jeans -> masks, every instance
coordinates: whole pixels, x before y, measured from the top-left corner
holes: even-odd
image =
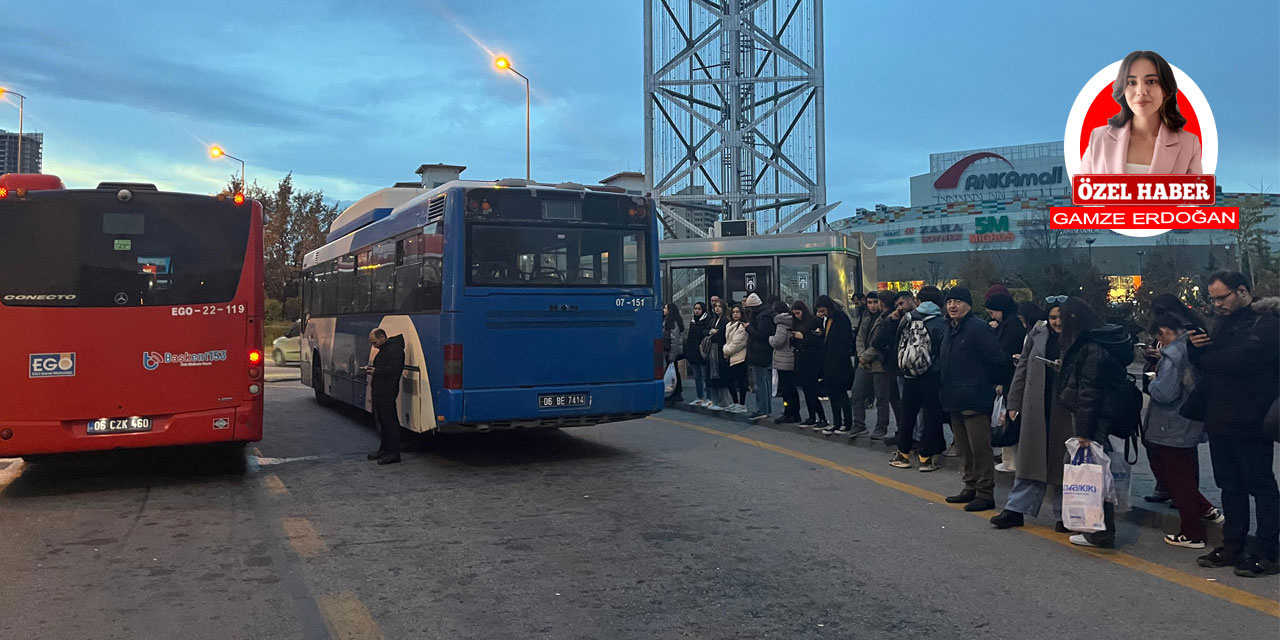
[[[974,491],[978,499],[993,500],[995,482],[994,459],[991,444],[990,411],[985,413],[975,412],[971,416],[953,412],[951,422],[956,445],[964,464],[963,480],[965,489]]]
[[[1206,539],[1206,532],[1202,516],[1213,507],[1200,492],[1198,470],[1195,460],[1198,455],[1198,448],[1177,448],[1147,443],[1148,454],[1153,463],[1152,468],[1158,481],[1162,481],[1167,491],[1171,495],[1180,515],[1180,533],[1191,540],[1202,541]]]
[[[697,399],[705,400],[709,398],[707,393],[708,387],[709,366],[705,363],[696,364],[686,361],[688,366],[689,374],[694,380]]]
[[[919,378],[907,378],[903,380],[903,389],[901,421],[898,426],[897,441],[898,450],[907,456],[915,450],[920,456],[928,457],[942,453],[946,446],[943,434],[943,425],[944,415],[939,396],[940,376],[936,373],[927,373]],[[917,430],[922,431],[918,441],[914,435]],[[920,429],[916,428],[918,418],[921,425]]]
[[[763,367],[753,364],[749,364],[756,404],[756,415],[770,415],[772,410],[772,376],[770,367]]]
[[[819,399],[819,384],[801,387],[804,394],[804,398],[807,411],[809,418],[822,421],[826,421],[825,411]]]
[[[1007,500],[1006,509],[1022,514],[1037,517],[1044,500],[1049,489],[1049,485],[1044,482],[1019,477],[1015,479],[1014,483]],[[1062,494],[1060,486],[1054,486],[1053,507],[1055,518],[1060,521],[1062,520]]]
[[[851,427],[853,423],[851,403],[849,395],[844,389],[828,389],[827,391],[830,404],[831,404],[832,424],[836,426],[842,426]]]
[[[1244,553],[1250,524],[1250,496],[1254,499],[1257,512],[1257,556],[1275,562],[1280,551],[1280,494],[1272,467],[1274,454],[1273,441],[1263,438],[1250,440],[1231,436],[1210,434],[1209,439],[1211,459],[1216,483],[1221,490],[1222,510],[1226,520],[1223,526],[1223,546],[1237,554]]]
[[[794,371],[782,370],[778,370],[779,389],[783,402],[783,415],[798,418],[800,414],[799,396],[795,381]]]

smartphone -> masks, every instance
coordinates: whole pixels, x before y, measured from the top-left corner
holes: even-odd
[[[1148,345],[1145,343],[1135,343],[1136,347],[1145,349]]]
[[[1057,367],[1060,365],[1056,361],[1052,360],[1039,356],[1034,356],[1035,359],[1044,363],[1050,366]]]
[[[1184,329],[1191,333],[1195,333],[1200,331],[1198,327],[1195,324],[1189,323],[1184,324]]]

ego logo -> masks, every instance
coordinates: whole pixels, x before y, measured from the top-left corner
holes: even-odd
[[[29,378],[58,377],[70,377],[75,375],[75,353],[48,353],[44,354],[29,354]]]
[[[146,371],[154,371],[164,362],[164,358],[161,354],[154,352],[143,352],[143,366]]]

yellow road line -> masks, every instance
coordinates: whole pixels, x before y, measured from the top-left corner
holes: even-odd
[[[271,494],[278,497],[290,495],[289,491],[280,478],[274,474],[265,476],[264,481],[268,489]]]
[[[1096,557],[1194,590],[1280,619],[1280,602],[1180,571],[1121,552],[1072,545],[1063,534],[1058,534],[1050,528],[1036,525],[1021,527],[1025,532],[1075,550],[1091,554]],[[985,519],[985,515],[963,511],[963,506],[946,503],[943,495],[866,471],[769,443],[689,423],[652,416],[652,419],[760,448],[856,477]]]
[[[378,625],[368,610],[352,592],[343,592],[338,594],[321,596],[318,602],[319,607],[333,638],[340,640],[380,640],[384,638]]]
[[[328,548],[307,518],[290,517],[282,520],[282,525],[289,543],[300,556],[306,558],[314,558],[326,552]]]

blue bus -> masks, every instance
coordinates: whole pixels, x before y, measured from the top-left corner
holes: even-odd
[[[639,418],[659,411],[663,404],[663,364],[658,287],[658,229],[653,201],[611,189],[566,183],[553,186],[511,179],[492,182],[454,180],[430,189],[401,185],[370,194],[344,211],[332,224],[327,244],[304,256],[301,378],[323,406],[336,401],[371,411],[370,381],[360,368],[373,360],[367,334],[377,327],[405,339],[406,360],[398,402],[400,424],[415,432],[460,432],[581,426]]]

